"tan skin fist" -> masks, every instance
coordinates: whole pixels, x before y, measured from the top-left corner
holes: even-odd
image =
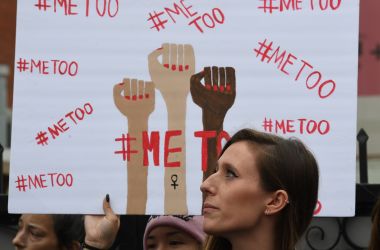
[[[139,117],[144,117],[146,118],[153,112],[155,103],[155,88],[153,82],[145,82],[141,80],[127,78],[123,80],[123,83],[118,84],[114,86],[113,95],[115,104],[119,111],[129,119],[136,119]]]

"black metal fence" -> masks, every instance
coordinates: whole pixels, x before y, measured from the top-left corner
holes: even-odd
[[[357,137],[359,152],[359,163],[360,183],[356,183],[356,206],[355,217],[335,218],[327,218],[332,222],[328,225],[331,227],[331,223],[335,223],[336,227],[334,231],[334,235],[329,234],[330,239],[331,237],[336,238],[328,243],[330,244],[322,244],[326,240],[329,229],[320,225],[311,225],[308,229],[304,237],[308,247],[313,250],[330,250],[337,249],[338,244],[341,245],[342,241],[352,249],[355,250],[363,250],[368,248],[368,242],[364,245],[360,245],[364,243],[356,242],[352,233],[350,234],[348,229],[351,221],[356,219],[358,217],[370,217],[372,209],[377,200],[380,196],[380,184],[368,184],[368,167],[367,146],[368,136],[364,129],[360,129]],[[321,245],[325,247],[321,248]]]

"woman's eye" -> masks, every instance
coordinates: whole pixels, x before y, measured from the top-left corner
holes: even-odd
[[[237,177],[237,176],[234,171],[230,170],[227,169],[226,172],[226,177],[228,178],[232,178]]]
[[[180,245],[184,244],[184,242],[177,240],[172,240],[168,242],[170,243],[169,244],[173,246],[174,245]]]
[[[43,234],[40,232],[33,229],[31,229],[30,232],[31,235],[36,238],[40,238],[43,237]]]

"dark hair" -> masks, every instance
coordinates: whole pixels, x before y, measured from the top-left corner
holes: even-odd
[[[82,215],[53,214],[55,215],[51,215],[53,220],[54,226],[54,230],[57,237],[59,246],[63,246],[68,249],[72,249],[73,243],[78,242],[78,243],[83,242],[85,233],[84,232],[84,221]]]
[[[372,221],[371,238],[369,248],[369,250],[376,250],[380,249],[380,200],[379,198],[373,209],[372,214]]]
[[[256,158],[258,169],[260,175],[262,188],[270,193],[281,189],[287,192],[289,200],[289,204],[282,209],[279,215],[276,226],[275,239],[276,244],[275,249],[282,250],[293,250],[297,242],[308,226],[312,218],[317,201],[319,177],[318,165],[313,155],[301,141],[295,138],[285,139],[275,135],[261,132],[250,129],[242,129],[232,136],[222,150],[221,155],[226,151],[226,149],[236,142],[245,141],[251,144],[258,153]],[[206,249],[231,249],[231,245],[224,239],[214,236],[210,236],[206,244]]]

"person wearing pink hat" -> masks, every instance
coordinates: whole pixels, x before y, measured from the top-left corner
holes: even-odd
[[[160,216],[151,216],[145,230],[143,242],[144,250],[168,250],[172,249],[181,250],[201,250],[206,236],[203,230],[203,216],[194,216],[186,215],[182,216],[166,215],[162,215]]]

